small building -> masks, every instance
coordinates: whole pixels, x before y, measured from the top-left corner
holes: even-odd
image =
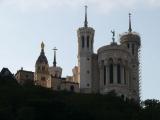
[[[63,80],[61,82],[60,90],[68,91],[72,92],[76,92],[76,93],[80,92],[79,85],[79,83],[69,81]]]
[[[17,81],[20,85],[33,85],[34,83],[34,72],[30,71],[23,70],[23,68],[20,69],[20,71],[19,69],[15,75],[15,77]]]

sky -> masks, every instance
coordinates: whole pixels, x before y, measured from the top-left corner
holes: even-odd
[[[105,45],[110,44],[112,36],[110,31],[114,29],[116,32],[116,40],[119,44],[119,35],[128,30],[128,13],[131,12],[132,14],[132,29],[140,34],[142,43],[141,50],[141,96],[142,100],[149,99],[160,99],[160,78],[159,74],[160,62],[159,64],[160,56],[160,46],[159,48],[160,40],[160,0],[0,0],[0,53],[1,57],[0,62],[0,70],[4,67],[8,68],[15,74],[22,66],[24,70],[34,71],[35,67],[35,63],[39,55],[41,50],[40,45],[42,41],[45,43],[45,53],[48,59],[50,66],[52,66],[53,62],[53,48],[57,46],[57,64],[63,68],[63,76],[72,75],[72,69],[77,63],[77,29],[83,26],[84,20],[84,6],[87,5],[88,7],[88,22],[89,26],[95,28],[94,49],[95,54],[97,49]]]

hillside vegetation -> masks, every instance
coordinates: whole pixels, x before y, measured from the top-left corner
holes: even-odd
[[[0,77],[0,120],[160,120],[160,102],[157,100],[147,100],[143,102],[143,107],[137,104],[133,101],[129,100],[124,101],[122,98],[116,96],[114,92],[109,93],[108,95],[90,94],[83,94],[71,93],[63,91],[59,92],[54,91],[45,88],[33,86],[22,86],[18,85],[16,81],[13,77],[8,76],[6,77]]]

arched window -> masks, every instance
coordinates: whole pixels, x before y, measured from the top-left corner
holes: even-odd
[[[128,42],[127,47],[130,48],[130,44]]]
[[[82,44],[82,48],[84,48],[85,45],[84,36],[81,37]]]
[[[121,97],[124,101],[125,97],[122,93]]]
[[[118,84],[121,84],[121,68],[120,64],[117,64],[117,80]]]
[[[45,66],[42,66],[42,71],[45,71]]]
[[[44,81],[46,80],[45,77],[41,77],[41,80]]]
[[[91,45],[90,45],[92,49],[93,47],[93,40],[91,38]]]
[[[134,56],[135,49],[135,45],[133,43],[132,45],[132,53]]]
[[[113,82],[113,78],[114,80],[113,75],[113,59],[111,57],[109,60],[109,74],[110,82],[112,85]]]
[[[70,87],[70,91],[73,92],[74,92],[74,86],[72,84]]]
[[[106,66],[104,66],[104,85],[106,85]]]
[[[87,48],[89,48],[89,36],[87,36]]]
[[[40,69],[40,66],[38,66],[37,71],[40,71],[41,67]]]

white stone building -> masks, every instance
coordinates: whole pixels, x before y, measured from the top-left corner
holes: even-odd
[[[120,37],[120,43],[115,43],[115,32],[111,31],[113,35],[111,44],[102,46],[98,49],[97,53],[94,53],[94,38],[95,30],[91,27],[88,26],[87,15],[87,7],[85,7],[85,17],[84,26],[79,28],[77,31],[78,43],[78,66],[75,66],[72,70],[74,76],[67,76],[66,78],[62,78],[62,68],[56,65],[56,49],[54,49],[54,57],[53,66],[49,67],[48,61],[44,51],[44,43],[41,44],[41,52],[36,62],[35,69],[34,77],[34,81],[35,85],[39,85],[44,87],[51,88],[54,90],[64,90],[77,92],[88,93],[95,93],[106,94],[111,91],[114,91],[120,96],[138,101],[140,100],[139,83],[140,79],[139,76],[139,51],[141,46],[141,42],[140,37],[138,33],[132,31],[131,24],[131,14],[129,14],[129,27],[128,32],[123,33]]]
[[[93,47],[94,45],[94,36],[95,30],[91,27],[88,26],[87,15],[87,8],[86,6],[85,19],[84,26],[79,28],[77,31],[78,41],[78,60],[79,74],[80,88],[80,92],[87,93],[98,93],[105,94],[109,92],[114,90],[118,95],[123,97],[125,98],[134,99],[138,101],[140,100],[139,95],[139,51],[141,44],[141,42],[139,34],[135,32],[132,32],[131,23],[131,14],[129,14],[129,30],[120,36],[120,44],[116,43],[114,37],[116,32],[112,31],[113,36],[112,40],[114,41],[109,45],[105,45],[99,48],[97,52],[98,53],[94,53]]]

